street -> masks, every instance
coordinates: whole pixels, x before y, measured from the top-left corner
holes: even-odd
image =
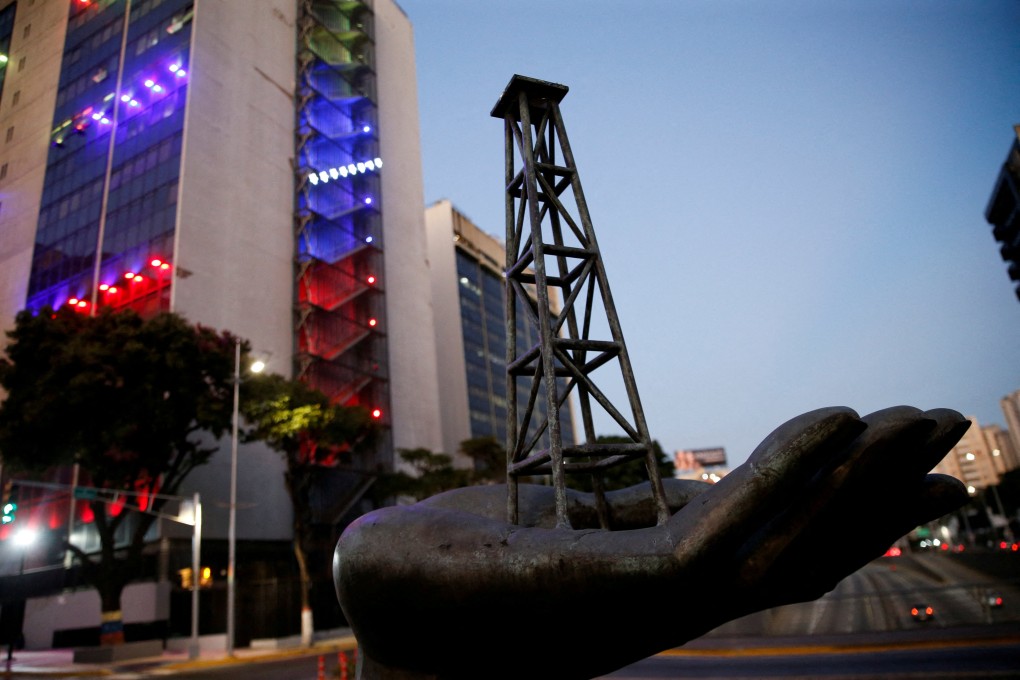
[[[818,601],[777,608],[735,620],[686,645],[637,662],[603,678],[634,680],[649,678],[825,678],[829,679],[930,678],[1020,678],[1020,590],[1011,574],[1020,573],[1020,554],[983,553],[963,559],[957,555],[933,553],[878,559],[842,581],[833,591]],[[198,680],[315,680],[318,668],[318,654],[279,660],[176,672],[174,677]],[[169,669],[140,666],[119,669],[111,680],[130,680],[169,674]],[[935,612],[930,620],[918,621],[911,615],[911,608],[919,604],[930,605]],[[326,677],[337,678],[338,655],[331,653],[324,655]],[[1003,598],[1001,606],[989,606],[989,594]],[[486,669],[479,668],[478,678],[486,677]],[[355,678],[352,656],[349,677]]]

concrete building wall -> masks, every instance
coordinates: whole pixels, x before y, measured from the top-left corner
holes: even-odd
[[[233,0],[197,0],[190,68],[191,80],[186,121],[175,258],[176,273],[171,307],[191,320],[233,332],[251,341],[254,352],[268,354],[271,371],[287,376],[292,375],[294,250],[293,207],[294,101],[295,3],[287,0],[259,1],[239,12]]]
[[[422,447],[437,451],[444,447],[435,339],[432,331],[434,319],[426,238],[413,32],[408,18],[392,0],[377,0],[374,4],[380,155],[384,162],[381,181],[385,260],[386,324],[389,364],[392,433],[394,449]]]
[[[7,168],[0,182],[0,334],[11,328],[15,316],[25,305],[51,129],[66,30],[67,4],[62,2],[22,2],[17,6],[0,108],[0,168]],[[0,10],[12,3],[0,1]]]
[[[1011,462],[1014,467],[1020,467],[1020,390],[1016,390],[1000,400],[1000,405],[1006,422],[1006,426],[1011,441],[1014,458]]]
[[[101,623],[99,594],[94,588],[27,600],[24,623],[25,647],[30,650],[53,648],[53,634],[60,630],[79,628],[98,627]],[[124,623],[146,623],[169,619],[170,582],[130,583],[125,589],[122,598]]]
[[[974,417],[969,417],[971,426],[952,450],[936,467],[935,471],[957,477],[967,485],[979,490],[997,484],[999,480],[992,457],[993,447],[990,446],[984,430]]]
[[[429,257],[432,268],[431,286],[434,304],[436,348],[443,435],[443,452],[453,456],[456,465],[466,466],[471,463],[466,457],[457,455],[460,442],[471,437],[465,359],[458,286],[456,274],[455,241],[458,236],[454,226],[455,211],[449,200],[441,200],[425,209],[425,219],[428,237]]]

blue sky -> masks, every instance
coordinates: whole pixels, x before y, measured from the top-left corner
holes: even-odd
[[[985,423],[1003,423],[998,399],[1020,387],[1020,309],[983,212],[1020,118],[1020,3],[995,1],[749,2],[730,0],[560,1],[398,0],[414,24],[426,203],[446,197],[482,229],[503,233],[503,126],[488,113],[514,72],[570,86],[562,110],[619,313],[651,433],[667,449],[725,446],[733,464],[741,462],[764,436],[785,420],[816,407],[845,404],[863,413],[898,404],[954,408]],[[597,423],[600,434],[619,431],[605,419]]]

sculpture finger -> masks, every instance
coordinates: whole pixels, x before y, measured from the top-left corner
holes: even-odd
[[[777,514],[783,512],[793,499],[801,495],[804,487],[821,471],[841,463],[848,444],[856,438],[866,426],[850,408],[832,407],[803,414],[780,426],[760,444],[745,463],[726,476],[709,491],[674,515],[667,527],[676,545],[675,553],[682,562],[695,563],[714,553],[731,553]]]
[[[925,413],[904,406],[865,416],[872,426],[854,442],[847,460],[829,474],[820,476],[801,500],[760,533],[745,549],[741,577],[742,583],[753,584],[773,572],[781,554],[789,550],[804,553],[823,546],[835,527],[844,525],[850,531],[849,521],[855,520],[853,534],[859,536],[878,536],[878,543],[886,541],[882,515],[875,515],[875,522],[860,522],[865,507],[888,505],[886,499],[908,498],[927,483],[925,473],[953,447],[969,424],[960,414],[949,410],[938,410]],[[884,547],[914,527],[910,526],[888,539]],[[947,492],[955,499],[958,487]],[[933,498],[943,498],[936,491]]]

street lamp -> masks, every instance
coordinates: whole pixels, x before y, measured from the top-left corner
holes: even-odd
[[[241,341],[238,337],[235,341],[235,353],[232,430],[231,439],[231,458],[228,539],[227,601],[226,653],[232,656],[234,652],[235,635],[236,581],[235,577],[236,559],[236,519],[237,497],[237,466],[239,435],[239,391],[241,376]],[[251,372],[258,373],[265,369],[265,362],[257,359],[250,367]]]

